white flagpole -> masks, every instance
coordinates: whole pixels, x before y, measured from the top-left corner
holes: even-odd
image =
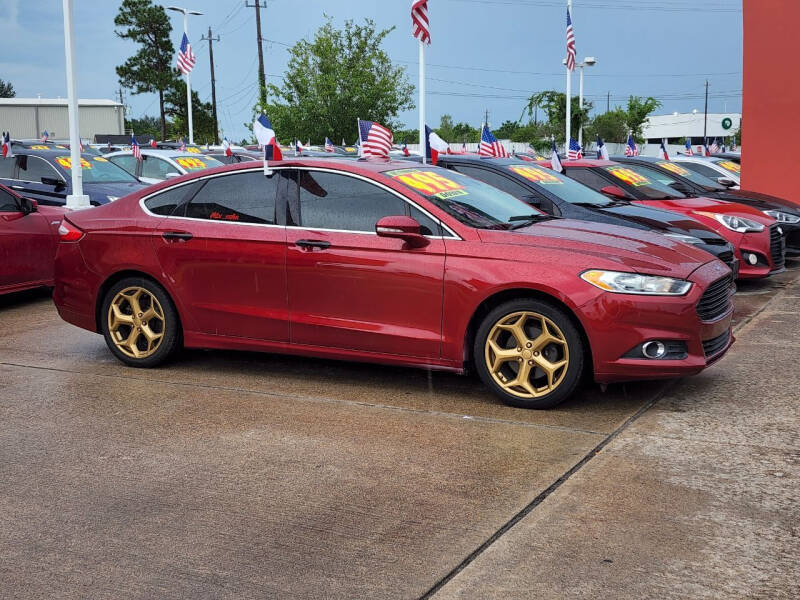
[[[191,94],[190,75],[188,71],[186,74],[187,100],[188,128],[189,134],[189,143],[193,145],[194,144],[193,135],[193,128],[192,109]],[[188,13],[184,11],[184,31],[188,40]]]
[[[422,164],[426,164],[425,117],[425,44],[420,38],[419,45],[419,96],[420,108],[419,113],[420,117],[419,124],[419,129],[420,151],[422,155]]]
[[[571,134],[571,72],[568,65],[566,67],[566,121],[565,156],[568,157]],[[571,18],[572,0],[567,0],[567,7],[570,13]]]

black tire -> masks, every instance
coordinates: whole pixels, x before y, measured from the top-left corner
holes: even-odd
[[[505,403],[515,407],[533,409],[545,409],[553,407],[568,399],[579,385],[584,369],[585,345],[578,330],[569,316],[560,308],[548,302],[534,299],[518,299],[506,302],[493,309],[482,321],[476,333],[473,349],[473,361],[482,382]],[[554,371],[552,390],[543,392],[533,385],[536,396],[518,386],[508,385],[520,380],[518,363],[529,361],[531,377],[526,379],[534,384],[538,381],[548,384],[547,374],[535,361],[541,355],[528,356],[533,350],[526,352],[526,358],[510,358],[505,362],[497,361],[496,365],[504,365],[497,374],[493,374],[487,361],[498,356],[493,350],[487,350],[487,341],[490,334],[497,337],[492,342],[508,352],[526,351],[525,344],[520,344],[521,348],[516,348],[516,336],[497,330],[495,326],[510,318],[504,325],[514,322],[516,313],[533,313],[546,319],[557,327],[556,337],[559,341],[542,346],[541,357],[553,358],[553,364],[559,364],[566,358],[566,365]],[[531,315],[521,322],[534,337],[538,338],[535,327],[539,326],[541,335],[542,320]],[[505,377],[506,387],[497,382],[496,378]],[[545,322],[548,331],[553,328]],[[508,336],[504,342],[499,336]],[[532,349],[537,347],[533,341]]]
[[[141,277],[128,277],[114,284],[105,294],[101,307],[100,324],[107,346],[117,359],[129,366],[140,368],[149,368],[162,364],[172,356],[181,346],[181,335],[178,314],[172,301],[165,289],[153,280]],[[157,316],[151,319],[149,334],[161,335],[157,345],[153,344],[152,348],[146,356],[131,356],[120,348],[112,336],[109,314],[112,304],[122,291],[140,289],[153,297],[145,299],[145,294],[140,295],[146,308],[152,305],[152,298],[157,301],[156,307],[161,309],[162,320]],[[141,337],[137,337],[138,345],[148,345],[148,341],[142,332]],[[139,329],[143,330],[148,326],[147,322],[138,321]],[[127,309],[131,307],[129,302],[126,307],[123,300],[123,309],[127,318]],[[157,321],[162,321],[159,327]],[[120,333],[120,327],[115,330]]]

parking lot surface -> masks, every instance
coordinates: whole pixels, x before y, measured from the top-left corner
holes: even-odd
[[[792,263],[786,274],[739,287],[735,346],[721,363],[692,379],[587,388],[570,402],[545,412],[504,407],[473,378],[398,368],[249,353],[188,351],[164,369],[127,369],[110,356],[101,337],[62,323],[46,293],[22,294],[0,299],[0,586],[5,597],[143,598],[340,597],[400,598],[663,597],[800,598],[800,511],[797,498],[800,475],[800,430],[798,426],[800,270]]]

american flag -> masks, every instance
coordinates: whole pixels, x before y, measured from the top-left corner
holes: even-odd
[[[692,142],[691,138],[686,138],[685,145],[685,155],[692,156],[694,153],[692,147]]]
[[[502,145],[496,138],[489,129],[487,124],[482,127],[480,146],[479,144],[478,154],[482,156],[503,157],[508,157],[508,153]]]
[[[428,15],[427,0],[412,0],[411,12],[413,36],[421,41],[419,42],[430,44],[431,40]]]
[[[624,153],[625,156],[639,156],[639,150],[631,134],[629,134],[626,145]]]
[[[325,144],[324,148],[326,152],[334,152],[334,146],[330,139],[327,136],[325,139]]]
[[[568,160],[578,160],[583,158],[582,149],[581,147],[575,139],[570,139],[570,142],[567,156]]]
[[[46,130],[45,130],[42,135],[41,140],[42,143],[44,143],[48,141],[49,135],[48,131]]]
[[[143,160],[140,147],[134,136],[132,134],[131,139],[131,148],[133,156],[139,161]]]
[[[731,152],[735,152],[737,148],[736,138],[737,137],[733,136],[731,145],[730,150]]]
[[[717,153],[721,150],[720,149],[717,138],[714,138],[714,139],[710,148],[711,153]]]
[[[388,157],[391,148],[393,143],[393,134],[389,129],[377,123],[369,121],[364,121],[359,119],[358,122],[361,156],[365,156]]]
[[[184,33],[178,54],[177,61],[177,67],[181,73],[188,75],[192,70],[195,64],[196,60],[187,37],[186,33]]]
[[[576,51],[574,32],[569,8],[567,8],[566,42],[567,54],[567,67],[569,71],[573,71],[575,69]]]

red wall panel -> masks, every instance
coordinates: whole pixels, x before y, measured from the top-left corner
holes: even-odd
[[[800,55],[798,51],[798,34],[800,22],[800,0],[743,0],[743,33],[744,37],[743,92],[742,187],[800,201],[800,180],[796,176],[800,171],[800,155],[796,146],[800,135]]]

